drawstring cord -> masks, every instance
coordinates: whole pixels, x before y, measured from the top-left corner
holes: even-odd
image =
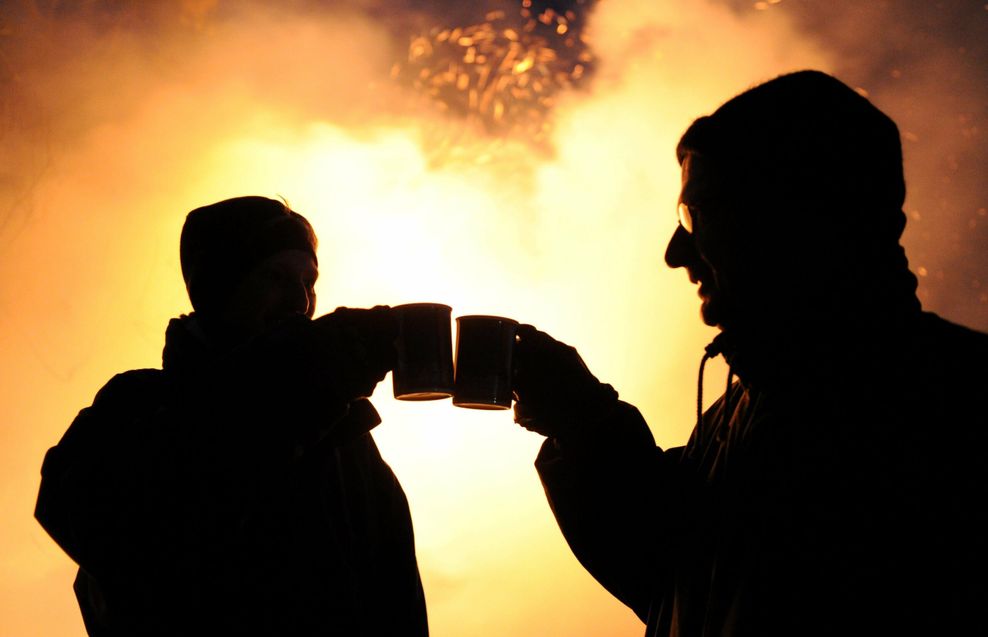
[[[711,346],[707,345],[707,350],[704,354],[701,360],[699,369],[696,411],[697,416],[696,427],[696,439],[698,443],[703,439],[703,427],[704,423],[703,418],[703,388],[704,372],[707,361],[716,356],[716,354],[711,354],[709,350]]]
[[[734,377],[734,373],[732,368],[728,365],[728,370],[726,386],[724,396],[724,402],[722,411],[721,426],[720,431],[724,431],[725,427],[730,425],[732,407],[731,402],[732,393],[731,390]]]
[[[726,338],[722,332],[706,347],[699,367],[696,411],[697,417],[695,438],[699,446],[705,439],[705,425],[703,417],[703,385],[706,363],[711,359],[723,353]],[[727,384],[722,412],[722,417],[725,422],[730,418],[730,392],[734,377],[733,369],[728,365]]]

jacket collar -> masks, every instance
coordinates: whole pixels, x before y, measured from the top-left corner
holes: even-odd
[[[789,329],[781,328],[776,333],[744,334],[722,332],[707,349],[715,354],[721,354],[744,385],[753,385],[761,389],[782,388],[835,378],[853,379],[872,372],[878,367],[886,365],[908,347],[922,313],[918,303],[880,308],[871,307],[850,315],[833,315],[821,320],[808,320],[794,325]]]
[[[162,355],[162,367],[164,371],[171,373],[184,373],[202,366],[217,357],[218,353],[208,340],[194,312],[170,320],[165,332],[165,344]]]

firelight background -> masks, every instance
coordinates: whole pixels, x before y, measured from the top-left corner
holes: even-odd
[[[416,33],[477,23],[490,10],[518,11],[515,2],[457,3],[452,0],[235,2],[222,0],[32,2],[13,0],[0,4],[0,512],[0,637],[85,635],[71,587],[75,567],[32,518],[42,456],[107,379],[121,370],[159,365],[165,323],[189,308],[179,269],[177,237],[188,209],[243,193],[282,197],[311,220],[320,237],[319,309],[432,300],[453,306],[455,314],[501,314],[529,322],[578,347],[593,371],[643,411],[662,447],[683,444],[692,426],[697,362],[713,332],[700,324],[696,294],[683,273],[666,270],[661,255],[673,229],[679,179],[674,144],[690,122],[745,88],[783,72],[812,67],[838,74],[896,120],[903,135],[908,190],[905,244],[925,307],[961,324],[988,331],[988,228],[986,166],[988,6],[980,2],[872,1],[603,0],[579,5],[594,69],[579,88],[561,92],[548,113],[548,141],[536,149],[523,138],[500,138],[423,106],[421,95],[391,77]],[[373,397],[385,420],[373,434],[409,496],[433,635],[618,636],[641,635],[641,623],[592,580],[572,557],[549,512],[532,464],[542,438],[513,425],[509,412],[471,412],[443,403],[397,403],[387,378]],[[708,373],[710,400],[720,392],[721,373]]]

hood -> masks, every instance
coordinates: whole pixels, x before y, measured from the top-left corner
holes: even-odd
[[[170,320],[165,333],[165,343],[162,355],[162,369],[167,372],[181,374],[199,367],[216,357],[216,353],[205,336],[198,318],[193,314],[185,315]]]

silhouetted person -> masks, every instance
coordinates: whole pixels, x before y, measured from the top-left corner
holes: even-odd
[[[922,311],[899,239],[905,223],[901,149],[896,125],[863,97],[829,75],[810,71],[783,76],[745,92],[691,125],[677,147],[683,174],[679,225],[664,255],[669,267],[682,267],[699,287],[704,322],[721,329],[704,358],[723,353],[731,369],[726,393],[700,418],[686,446],[659,450],[639,412],[589,373],[575,350],[530,327],[522,328],[517,352],[516,421],[547,436],[536,463],[556,519],[576,556],[601,584],[646,622],[648,636],[988,635],[988,522],[988,408],[988,336]]]
[[[396,324],[389,308],[341,309],[314,320],[317,241],[308,221],[279,202],[259,197],[239,197],[197,209],[188,214],[181,237],[181,264],[194,312],[169,322],[161,369],[133,370],[113,377],[46,456],[36,515],[46,530],[80,567],[75,588],[89,634],[101,636],[186,635],[427,635],[427,621],[407,502],[399,483],[382,459],[369,432],[381,421],[367,398],[393,364]]]

